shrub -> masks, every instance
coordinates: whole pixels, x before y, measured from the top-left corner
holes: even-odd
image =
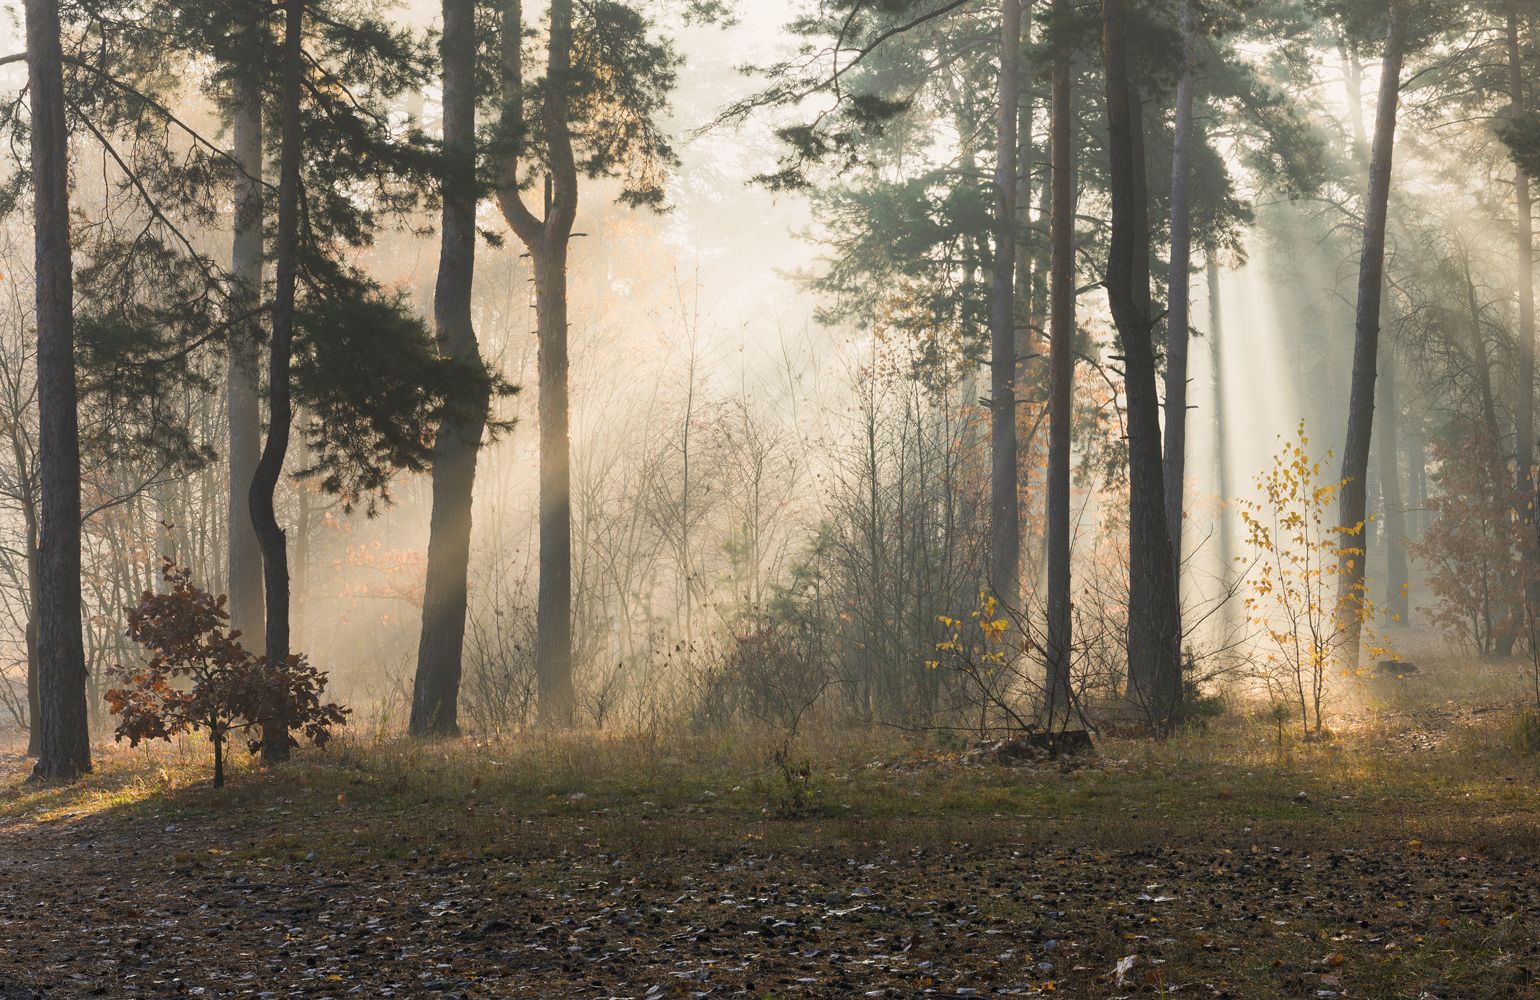
[[[318,747],[328,742],[333,727],[344,724],[349,710],[322,700],[328,678],[298,653],[275,665],[247,651],[239,641],[240,631],[230,629],[225,596],[216,597],[192,583],[191,573],[167,559],[161,570],[167,587],[164,593],[146,592],[128,612],[127,636],[151,654],[146,664],[128,667],[118,665],[112,672],[122,685],[106,692],[110,711],[120,719],[114,737],[135,747],[143,740],[166,739],[188,731],[207,730],[214,749],[214,787],[224,785],[224,747],[231,733],[251,730],[268,718],[286,718],[291,733],[298,732]],[[248,750],[253,754],[261,749],[261,739],[249,739]],[[289,734],[290,746],[298,744]]]
[[[694,714],[696,724],[709,727],[725,725],[744,717],[753,718],[779,732],[795,735],[805,717],[815,708],[830,685],[830,677],[824,667],[813,632],[797,621],[772,621],[736,637],[720,659],[704,668]]]
[[[1436,517],[1421,541],[1410,548],[1428,568],[1428,583],[1437,599],[1429,615],[1449,640],[1485,658],[1496,654],[1518,632],[1518,614],[1524,605],[1525,569],[1520,554],[1524,549],[1526,528],[1516,514],[1524,505],[1506,460],[1485,434],[1471,434],[1456,441],[1436,441],[1433,447],[1438,493],[1428,501]]]
[[[1540,751],[1540,713],[1532,708],[1526,708],[1512,716],[1505,727],[1505,741],[1512,752],[1519,756],[1531,756]]]
[[[1295,440],[1285,441],[1268,469],[1256,479],[1261,499],[1237,501],[1256,566],[1247,583],[1245,606],[1250,622],[1261,630],[1263,660],[1259,674],[1275,704],[1288,703],[1307,732],[1322,733],[1328,677],[1334,666],[1347,675],[1356,675],[1357,663],[1340,663],[1340,650],[1349,633],[1363,629],[1374,617],[1374,606],[1364,587],[1345,588],[1341,569],[1344,559],[1363,558],[1363,550],[1346,540],[1363,534],[1363,525],[1348,530],[1337,525],[1333,513],[1343,483],[1322,478],[1322,461],[1310,458],[1304,422],[1300,423]],[[1372,656],[1387,652],[1377,643],[1369,644]]]
[[[1224,716],[1227,709],[1226,701],[1221,694],[1207,690],[1202,682],[1196,656],[1190,647],[1185,653],[1183,659],[1182,688],[1183,692],[1176,720],[1180,724],[1199,731],[1207,730],[1210,724]]]

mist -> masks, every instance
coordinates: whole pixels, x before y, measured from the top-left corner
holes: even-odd
[[[966,619],[989,586],[989,377],[987,303],[990,91],[972,61],[988,62],[988,11],[967,9],[852,59],[823,43],[816,12],[793,33],[791,11],[749,5],[724,22],[697,23],[663,5],[639,10],[638,28],[673,47],[666,92],[650,111],[664,154],[653,208],[627,207],[625,161],[582,183],[568,263],[573,667],[579,716],[602,729],[675,724],[749,642],[791,626],[821,683],[818,712],[861,716],[952,711],[926,673],[949,618]],[[1254,687],[1243,662],[1261,655],[1246,605],[1253,553],[1236,509],[1302,421],[1319,460],[1336,474],[1347,420],[1362,197],[1379,60],[1374,35],[1303,18],[1286,25],[1286,46],[1224,27],[1199,74],[1204,158],[1194,183],[1204,220],[1193,274],[1182,598],[1201,625],[1182,635],[1187,658],[1218,683]],[[1497,392],[1499,451],[1515,448],[1512,205],[1461,173],[1475,163],[1501,186],[1513,178],[1499,117],[1471,112],[1473,97],[1444,93],[1463,56],[1458,33],[1421,39],[1413,59],[1439,71],[1407,84],[1397,142],[1380,355],[1397,359],[1401,411],[1380,418],[1406,422],[1397,515],[1415,529],[1388,540],[1380,468],[1371,474],[1367,592],[1400,586],[1411,598],[1392,623],[1412,649],[1451,641],[1437,629],[1417,534],[1431,523],[1436,439],[1455,440],[1480,413],[1470,393]],[[506,431],[487,434],[475,471],[464,647],[466,704],[476,729],[519,730],[536,721],[540,476],[538,304],[531,258],[490,197],[479,200],[472,322],[485,364],[519,392],[490,404]],[[293,645],[326,669],[340,698],[389,726],[411,705],[433,500],[430,468],[394,470],[370,505],[332,495],[306,468],[301,442],[278,489],[293,578]],[[199,459],[194,470],[111,468],[123,492],[86,524],[88,661],[96,698],[110,669],[134,656],[121,634],[120,615],[170,558],[215,592],[228,572],[222,386],[214,381],[171,389]],[[1081,151],[1072,505],[1074,579],[1098,581],[1081,597],[1115,634],[1125,569],[1113,543],[1127,518],[1127,407],[1118,330],[1099,282],[1109,215],[1093,69],[1075,67]],[[1046,74],[1054,48],[1028,25],[1019,158],[1016,385],[1021,563],[1010,612],[1031,624],[1045,598],[1049,112]],[[440,244],[430,202],[382,214],[348,262],[431,327]],[[1417,285],[1423,271],[1450,268],[1438,231],[1466,250],[1474,312],[1494,342],[1480,390],[1454,386],[1448,357],[1470,343],[1432,310],[1471,311]],[[132,200],[133,161],[80,139],[73,151],[82,220],[100,211],[113,229],[148,217]],[[172,151],[228,139],[211,62],[193,60],[164,100],[189,127],[165,132]],[[6,703],[15,726],[27,726],[28,621],[34,601],[21,544],[8,551]],[[1172,89],[1157,75],[1143,106],[1150,208],[1169,212]],[[419,86],[373,96],[395,136],[444,134],[444,85],[428,76]],[[785,131],[846,112],[845,72],[858,95],[892,76],[899,103],[796,152]],[[13,212],[7,254],[13,365],[29,364],[27,218]],[[188,248],[217,261],[228,207],[216,192],[208,214],[175,219]],[[391,23],[428,40],[444,28],[436,4],[398,8]],[[938,48],[958,54],[954,68],[919,77],[900,54]],[[1150,248],[1158,303],[1165,298],[1164,219]],[[1225,87],[1246,74],[1266,107],[1234,102]],[[1413,552],[1405,580],[1392,582],[1387,545]],[[7,534],[25,537],[24,503],[10,505]],[[1157,363],[1164,365],[1164,316],[1154,311]],[[904,211],[934,231],[902,233]]]
[[[1530,995],[1540,954],[1532,817],[1540,807],[1540,526],[1537,521],[1533,177],[1540,176],[1539,27],[1527,5],[1416,0],[799,0],[784,5],[733,0],[23,0],[0,31],[0,884],[0,998],[99,996],[802,997],[948,996],[1483,997]]]

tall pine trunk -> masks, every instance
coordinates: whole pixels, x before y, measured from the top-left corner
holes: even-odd
[[[236,282],[230,308],[237,321],[232,328],[227,365],[227,402],[229,449],[229,485],[227,509],[227,550],[229,607],[232,625],[251,643],[260,632],[264,619],[262,552],[252,520],[249,495],[261,451],[261,419],[259,393],[260,322],[256,317],[262,291],[263,267],[263,133],[261,75],[254,68],[243,72],[237,77],[233,121],[233,156],[241,175],[235,181],[232,274]],[[249,27],[254,42],[261,28],[260,12],[253,8],[254,23]]]
[[[1515,168],[1515,196],[1517,255],[1519,373],[1515,411],[1516,468],[1521,517],[1525,526],[1526,600],[1532,607],[1540,597],[1540,580],[1536,580],[1536,564],[1540,559],[1540,538],[1536,538],[1536,485],[1534,481],[1535,438],[1534,415],[1535,378],[1534,262],[1532,207],[1529,177],[1523,168]],[[1516,120],[1525,115],[1527,110],[1520,42],[1518,9],[1516,4],[1509,12],[1507,30],[1511,114]]]
[[[991,543],[990,575],[991,591],[1008,609],[1020,607],[1021,525],[1018,495],[1018,450],[1015,376],[1017,363],[1015,291],[1016,251],[1016,218],[1018,195],[1018,131],[1022,21],[1022,0],[1001,0],[1001,29],[995,213],[995,255],[990,298],[991,366]]]
[[[1365,597],[1365,565],[1368,557],[1367,482],[1373,428],[1388,211],[1402,62],[1406,31],[1401,0],[1392,0],[1377,104],[1364,217],[1364,233],[1360,265],[1347,436],[1344,450],[1339,514],[1343,551],[1340,579],[1346,610],[1340,656],[1344,666],[1353,670],[1359,662],[1362,626],[1357,611]]]
[[[567,264],[579,193],[569,111],[573,28],[571,0],[553,0],[550,9],[549,51],[541,125],[546,144],[543,215],[538,216],[524,203],[518,171],[525,151],[520,137],[525,132],[521,0],[503,0],[501,33],[502,141],[508,146],[498,170],[498,202],[505,218],[531,254],[536,292],[540,439],[539,558],[536,649],[539,721],[546,726],[567,727],[575,721],[572,648],[571,496],[568,364]]]
[[[23,521],[25,552],[27,614],[24,626],[24,641],[27,660],[26,689],[28,708],[28,740],[27,757],[37,757],[41,751],[39,652],[38,648],[39,632],[40,557],[39,550],[39,498],[35,486],[35,452],[30,452],[21,436],[13,433],[11,439],[17,482],[20,488],[18,505]]]
[[[1127,53],[1125,0],[1103,0],[1103,37],[1109,141],[1112,230],[1105,284],[1123,353],[1129,461],[1129,573],[1127,639],[1129,694],[1156,731],[1166,731],[1177,714],[1181,695],[1179,606],[1170,539],[1166,524],[1160,415],[1149,286],[1150,241],[1141,102],[1138,85],[1131,77]]]
[[[550,11],[550,48],[547,72],[546,132],[550,174],[543,251],[535,258],[537,298],[541,441],[540,472],[540,564],[537,603],[537,652],[539,667],[539,713],[544,725],[570,727],[575,720],[572,649],[572,584],[567,282],[568,251],[577,207],[578,186],[569,116],[573,30],[572,0],[552,0]]]
[[[276,518],[275,495],[290,441],[292,418],[290,375],[298,266],[301,135],[302,31],[305,0],[286,0],[280,109],[281,146],[275,269],[276,284],[272,315],[272,333],[269,351],[269,431],[251,487],[250,507],[263,558],[266,613],[265,652],[270,664],[286,661],[290,653],[290,584],[285,532]],[[262,757],[270,763],[289,757],[288,720],[280,714],[263,720]]]
[[[440,429],[433,449],[433,499],[422,624],[410,728],[417,735],[452,735],[458,732],[457,713],[467,609],[473,498],[478,454],[485,425],[485,398],[452,407]],[[482,364],[471,315],[476,233],[476,41],[474,0],[444,0],[442,37],[444,136],[446,155],[439,269],[435,300],[435,316],[440,352],[471,367]]]
[[[533,255],[536,274],[538,363],[539,372],[540,470],[539,520],[540,556],[537,608],[538,709],[542,724],[559,727],[571,726],[575,720],[572,649],[570,442],[568,389],[567,234],[548,241],[542,252]]]
[[[1404,624],[1409,620],[1409,590],[1410,584],[1406,535],[1406,507],[1401,488],[1400,451],[1398,436],[1400,416],[1397,389],[1395,360],[1391,358],[1385,364],[1379,379],[1379,409],[1383,410],[1378,432],[1375,436],[1380,466],[1379,479],[1385,523],[1385,540],[1387,548],[1387,574],[1384,611],[1394,622]]]
[[[1183,4],[1181,19],[1184,68],[1177,87],[1174,129],[1170,215],[1169,291],[1165,417],[1165,508],[1177,585],[1180,590],[1184,506],[1191,291],[1191,219],[1190,192],[1194,108],[1196,14],[1191,0]]]
[[[30,140],[34,202],[38,420],[38,464],[41,488],[38,566],[38,647],[39,755],[31,778],[47,782],[72,780],[91,769],[81,605],[81,516],[80,459],[74,347],[72,263],[69,211],[69,161],[58,0],[27,0],[25,10],[29,94],[32,112]]]
[[[291,644],[297,643],[301,649],[312,649],[308,642],[306,613],[310,588],[309,579],[313,493],[309,484],[301,484],[295,491],[294,535],[291,562]],[[296,464],[300,469],[310,468],[310,444],[302,432],[296,442]],[[301,427],[307,426],[306,412],[302,406],[296,414],[296,423]]]
[[[1228,438],[1224,412],[1223,386],[1224,344],[1223,318],[1217,249],[1212,243],[1205,248],[1205,266],[1210,344],[1212,355],[1212,399],[1215,442],[1215,482],[1219,498],[1218,524],[1216,529],[1220,584],[1228,589],[1233,567],[1231,504],[1234,495],[1227,458]]]
[[[39,560],[37,541],[36,514],[30,501],[24,504],[26,514],[27,555],[26,559],[29,606],[24,633],[27,667],[26,685],[27,689],[29,726],[27,756],[36,758],[41,752],[41,707],[38,640],[39,636],[39,616],[38,597],[40,589]]]
[[[1051,199],[1050,233],[1049,440],[1047,482],[1047,721],[1050,728],[1069,721],[1071,709],[1072,621],[1071,453],[1074,412],[1076,293],[1075,241],[1077,147],[1074,140],[1073,67],[1069,53],[1056,52],[1051,75],[1050,118]],[[1069,12],[1071,0],[1055,0],[1055,17],[1063,17]]]

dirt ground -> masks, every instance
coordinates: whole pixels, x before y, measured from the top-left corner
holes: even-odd
[[[1110,741],[1084,766],[987,767],[930,746],[811,750],[812,793],[793,810],[755,752],[610,743],[594,748],[462,743],[431,748],[384,740],[305,756],[274,774],[242,769],[222,794],[204,786],[202,748],[193,743],[156,756],[103,750],[99,773],[76,789],[39,791],[20,785],[26,765],[14,752],[0,763],[0,953],[0,1000],[24,997],[862,997],[1118,996],[1463,998],[1540,996],[1540,771],[1501,744],[1507,707],[1384,712],[1331,742],[1274,746],[1267,728],[1236,723],[1160,746]]]

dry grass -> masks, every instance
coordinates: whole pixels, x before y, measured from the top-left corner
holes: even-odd
[[[62,790],[24,787],[20,761],[7,757],[0,775],[0,861],[24,851],[73,863],[67,845],[85,840],[130,866],[148,857],[156,891],[173,895],[226,880],[255,880],[282,898],[317,878],[398,885],[404,910],[368,931],[408,943],[399,955],[340,964],[270,965],[265,973],[280,995],[329,995],[330,984],[397,990],[419,951],[425,968],[447,965],[445,996],[638,995],[677,974],[706,975],[723,996],[846,996],[876,988],[900,997],[931,989],[995,989],[1080,996],[1154,994],[1177,983],[1196,996],[1472,997],[1533,995],[1539,961],[1540,762],[1510,745],[1524,677],[1516,665],[1433,664],[1411,680],[1362,685],[1328,741],[1279,740],[1267,714],[1236,711],[1206,732],[1185,733],[1163,744],[1108,739],[1088,767],[982,768],[935,742],[890,732],[816,731],[797,744],[812,773],[811,796],[789,815],[787,785],[771,761],[773,733],[636,739],[587,734],[428,744],[356,732],[324,752],[307,751],[272,775],[242,761],[223,793],[207,787],[207,747],[195,741],[149,751],[104,751],[91,778]],[[613,885],[653,930],[625,927],[631,962],[577,965],[516,929],[564,913],[603,940],[593,888]],[[833,904],[796,949],[720,908],[713,895],[751,901],[769,915],[805,899],[815,884],[817,900],[867,892],[883,902],[857,927]],[[49,956],[77,924],[57,907],[17,919],[0,908],[0,945],[10,945],[17,973],[26,954]],[[410,914],[465,882],[465,869],[499,873],[447,947]],[[241,968],[227,949],[190,969],[186,953],[154,952],[145,969],[224,995]],[[131,981],[73,951],[44,985],[81,985],[80,974],[111,976],[115,996]],[[751,948],[759,957],[748,972],[681,933],[722,920],[725,953]],[[56,884],[59,872],[13,864],[13,882],[22,896]],[[475,936],[490,912],[515,931],[494,949]],[[828,956],[875,953],[885,960],[854,967]],[[1120,987],[1110,972],[1128,954],[1140,957]],[[251,928],[248,954],[261,955],[262,932]],[[892,942],[912,933],[915,943],[897,955]],[[324,925],[333,937],[346,919],[332,915]],[[1171,890],[1172,903],[1140,902]],[[83,895],[99,872],[79,875]]]

